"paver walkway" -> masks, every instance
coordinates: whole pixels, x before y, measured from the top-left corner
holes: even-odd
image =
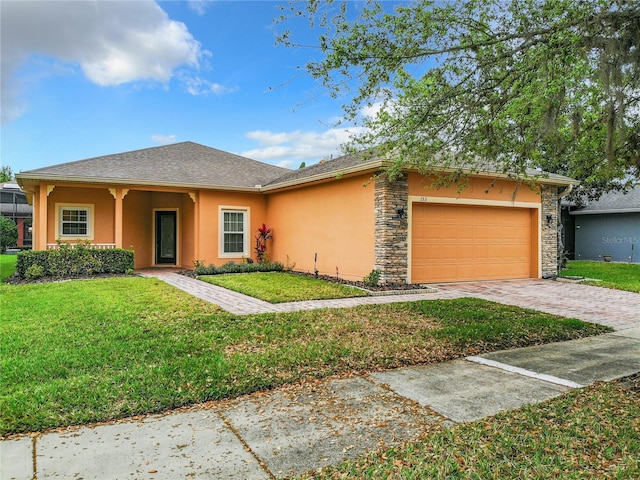
[[[472,297],[523,307],[610,326],[617,330],[640,326],[640,294],[586,285],[534,279],[443,284],[433,285],[438,291],[427,293],[388,295],[272,304],[170,271],[158,269],[141,270],[140,275],[156,277],[199,298],[215,304],[234,314],[242,314],[297,311],[324,308],[343,308],[361,305],[379,304],[421,300]]]

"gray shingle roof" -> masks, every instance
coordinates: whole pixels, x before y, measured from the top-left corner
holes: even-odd
[[[18,180],[48,180],[151,185],[167,185],[216,189],[248,189],[257,190],[257,185],[269,190],[293,186],[315,181],[328,179],[344,174],[379,169],[386,163],[374,154],[349,154],[299,170],[291,170],[267,164],[191,142],[184,142],[170,145],[92,158],[23,172],[17,175]],[[568,177],[550,174],[546,177],[550,183],[568,184],[576,182]],[[531,175],[541,176],[541,172],[530,171]]]
[[[31,170],[18,174],[18,178],[40,178],[85,181],[124,183],[140,183],[150,185],[173,185],[196,186],[207,188],[252,188],[270,182],[286,173],[290,170],[261,162],[191,142],[184,142],[169,145],[103,156]]]
[[[379,168],[386,163],[380,157],[373,154],[360,154],[359,153],[346,155],[327,161],[319,163],[303,169],[292,171],[274,180],[265,186],[269,188],[276,188],[283,185],[290,185],[296,183],[302,183],[322,177],[327,178],[351,171],[366,170],[370,168]],[[578,182],[571,178],[557,174],[553,174],[531,169],[527,169],[527,175],[534,178],[539,178],[542,183],[546,182],[566,185],[571,184],[577,184]],[[495,167],[488,163],[483,166],[477,165],[467,169],[472,173],[477,172],[487,174],[501,174]]]
[[[573,215],[600,214],[605,213],[625,213],[640,212],[640,185],[625,193],[617,192],[610,192],[602,195],[598,200],[589,202],[586,206],[579,209],[573,210],[569,213]]]
[[[321,176],[330,175],[338,175],[342,172],[360,166],[364,169],[367,165],[380,161],[375,157],[365,158],[361,155],[355,154],[349,154],[327,161],[323,161],[305,168],[291,171],[266,184],[269,187],[276,187],[280,185],[306,181]]]

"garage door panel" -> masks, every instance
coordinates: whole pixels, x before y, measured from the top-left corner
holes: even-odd
[[[412,274],[411,282],[418,283],[490,279],[525,278],[531,276],[532,246],[532,219],[531,210],[519,208],[421,204],[414,204],[412,219]]]

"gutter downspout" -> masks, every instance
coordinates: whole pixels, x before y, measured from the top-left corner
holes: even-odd
[[[572,192],[574,186],[573,184],[569,184],[565,190],[561,193],[558,196],[558,200],[560,200]]]

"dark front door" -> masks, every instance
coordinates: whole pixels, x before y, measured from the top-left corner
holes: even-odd
[[[176,222],[176,211],[155,211],[155,264],[171,264],[175,265],[177,263],[176,248],[176,239],[177,235]]]

